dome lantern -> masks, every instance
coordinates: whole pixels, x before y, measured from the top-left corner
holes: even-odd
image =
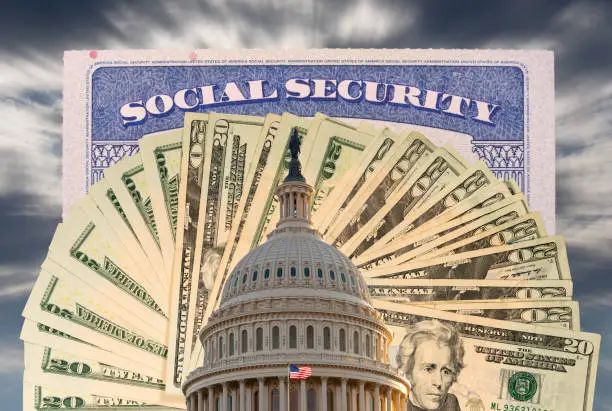
[[[276,228],[281,230],[286,227],[304,228],[307,229],[311,227],[310,212],[313,189],[306,181],[301,172],[301,164],[298,157],[300,152],[300,147],[301,143],[298,134],[297,129],[294,129],[289,142],[289,148],[291,155],[288,174],[282,183],[277,189],[277,195],[279,199],[280,218]]]

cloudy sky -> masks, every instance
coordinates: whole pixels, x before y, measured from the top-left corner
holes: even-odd
[[[576,298],[580,301],[582,329],[603,334],[595,410],[612,410],[612,392],[604,389],[612,384],[612,318],[609,314],[612,302],[612,248],[612,30],[608,29],[612,14],[612,2],[548,1],[462,2],[356,1],[315,2],[308,0],[184,2],[154,1],[59,2],[4,0],[0,17],[0,171],[0,226],[5,227],[0,238],[0,344],[0,393],[2,410],[21,409],[22,345],[18,338],[22,320],[20,315],[60,216],[61,193],[62,51],[76,49],[295,48],[324,47],[429,48],[512,48],[549,49],[555,51],[557,177],[557,232],[567,238]]]

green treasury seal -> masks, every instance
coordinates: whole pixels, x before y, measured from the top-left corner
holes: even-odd
[[[513,398],[519,401],[526,401],[531,400],[537,391],[537,383],[535,378],[531,373],[523,372],[518,372],[509,379],[508,384],[508,389],[510,393]]]

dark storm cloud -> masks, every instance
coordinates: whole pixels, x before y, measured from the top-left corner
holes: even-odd
[[[230,1],[223,3],[223,7],[214,7],[207,3],[190,1],[173,4],[173,8],[230,22],[233,16],[252,23],[239,30],[237,35],[245,46],[257,47],[257,40],[248,28],[255,27],[272,33],[279,32],[281,27],[302,31],[317,30],[311,37],[322,39],[324,47],[447,48],[485,47],[498,41],[508,45],[526,43],[535,38],[558,40],[556,72],[561,87],[563,80],[581,71],[601,73],[612,65],[612,53],[602,52],[612,46],[612,30],[604,23],[612,18],[612,2],[582,2],[560,1],[538,2],[527,1],[497,2],[468,1],[456,2],[408,2],[400,0],[377,1],[376,8],[392,11],[398,18],[392,23],[398,26],[391,36],[376,44],[366,39],[353,40],[342,38],[334,34],[338,20],[360,4],[353,1],[305,2],[300,7],[288,8],[283,3]],[[160,29],[170,32],[181,27],[181,21],[173,18],[168,11],[168,3],[159,1],[132,1],[128,3],[115,0],[100,2],[55,2],[10,0],[3,5],[3,12],[0,18],[0,49],[16,53],[30,52],[33,47],[44,53],[56,53],[68,48],[95,48],[111,39],[130,48],[142,47],[148,35],[146,26],[152,33]],[[137,28],[119,27],[108,18],[109,14],[123,11],[139,21]],[[584,10],[592,10],[601,24],[588,24],[576,33],[571,27],[584,19]],[[389,21],[378,21],[378,25],[388,25]],[[190,43],[187,47],[201,45]],[[409,24],[402,25],[402,20]]]
[[[227,46],[216,41],[225,28],[241,47],[262,47],[257,33],[266,32],[269,38],[280,41],[284,35],[296,34],[306,39],[305,46],[329,47],[429,48],[550,47],[555,51],[555,82],[558,102],[565,98],[572,100],[557,119],[557,207],[559,234],[567,236],[570,266],[575,283],[574,297],[581,302],[582,325],[585,330],[604,334],[595,409],[603,409],[612,399],[604,389],[612,379],[612,354],[609,343],[612,318],[608,314],[612,307],[611,254],[611,233],[606,233],[612,199],[609,193],[601,188],[612,176],[600,163],[610,159],[598,144],[610,140],[612,120],[606,120],[612,108],[612,94],[599,90],[611,82],[612,44],[612,2],[550,1],[473,1],[447,2],[390,0],[371,2],[374,11],[385,10],[383,14],[373,14],[370,21],[357,22],[348,35],[338,28],[342,20],[362,4],[358,1],[300,2],[220,2],[216,5],[190,1],[172,3],[159,0],[121,2],[117,0],[57,2],[8,0],[2,3],[0,17],[0,60],[9,61],[15,56],[30,58],[42,56],[61,64],[62,52],[67,49],[122,48],[160,47],[149,39],[160,33],[181,36],[181,48]],[[0,261],[4,267],[38,268],[45,256],[59,217],[59,206],[34,215],[29,211],[46,202],[30,191],[18,190],[9,196],[0,192]],[[4,97],[0,89],[0,105],[11,104],[20,109],[34,112],[47,123],[61,125],[61,110],[37,110],[38,106],[52,108],[62,96],[59,84],[47,88],[41,82],[24,86],[17,96]],[[25,292],[1,303],[0,342],[5,346],[15,346],[21,323],[20,314],[27,298]],[[0,156],[8,165],[5,176],[20,186],[59,192],[56,187],[45,187],[17,171],[32,161],[31,156],[0,151]],[[0,394],[8,397],[9,409],[19,409],[20,373],[0,374]],[[30,276],[21,280],[5,270],[0,288],[30,281]],[[59,133],[48,149],[49,156],[59,156],[62,150]],[[43,168],[47,173],[59,176],[59,168]],[[205,21],[220,23],[214,29],[206,30]],[[201,16],[202,20],[192,18],[186,26],[184,16]],[[370,35],[369,30],[377,26],[382,34]],[[589,88],[575,89],[576,85],[587,83]],[[190,35],[190,29],[201,36]],[[22,127],[27,134],[29,124]]]
[[[0,260],[4,264],[26,264],[41,265],[56,227],[60,221],[59,212],[55,215],[31,215],[23,212],[41,200],[32,195],[23,194],[0,197],[0,225],[4,234],[0,236]]]
[[[406,21],[415,23],[405,25],[403,30],[399,30],[379,47],[392,48],[462,48],[481,47],[493,38],[505,38],[521,41],[531,39],[535,33],[541,32],[555,15],[570,2],[566,1],[550,2],[533,2],[529,1],[495,2],[470,1],[452,2],[408,2],[397,0],[378,2],[377,6],[393,10],[398,16],[399,22],[405,16]],[[347,46],[347,44],[333,44],[332,46]],[[352,48],[360,44],[351,44]],[[346,7],[351,8],[350,3]]]
[[[136,49],[147,35],[147,31],[133,32],[118,27],[108,17],[109,13],[124,10],[152,31],[162,27],[172,32],[180,22],[171,18],[161,0],[132,0],[128,2],[118,0],[90,1],[51,2],[42,0],[34,1],[9,0],[2,2],[2,13],[0,13],[0,50],[8,51],[15,54],[30,53],[34,51],[46,54],[60,53],[67,49],[90,49],[106,43],[111,40],[128,45]],[[197,10],[211,14],[214,10],[202,3],[197,5]]]
[[[393,10],[401,23],[403,15],[408,23],[381,44],[373,44],[366,39],[356,41],[334,38],[329,39],[328,47],[438,48],[486,48],[497,42],[511,48],[513,44],[522,45],[536,39],[553,41],[557,48],[556,63],[557,87],[563,87],[565,81],[577,74],[595,73],[602,74],[612,66],[612,53],[604,52],[612,47],[612,28],[605,23],[612,18],[612,2],[551,1],[547,2],[520,1],[490,2],[475,1],[443,2],[424,1],[411,3],[400,0],[377,2],[377,7]],[[333,26],[337,14],[351,9],[351,3],[332,2],[334,12],[328,12],[327,6],[317,16],[326,24],[321,24],[323,31]],[[592,17],[592,22],[584,21]],[[380,25],[387,24],[381,20]]]
[[[390,42],[396,47],[412,47],[427,48],[431,47],[462,48],[481,46],[492,38],[499,37],[511,38],[518,41],[531,39],[535,33],[540,32],[547,23],[564,7],[571,2],[566,1],[546,2],[534,2],[526,0],[503,2],[464,1],[458,2],[431,2],[425,1],[417,3],[415,26],[410,32],[398,34]],[[401,10],[402,1],[394,1],[394,6]]]
[[[0,44],[2,49],[18,53],[26,49],[36,48],[43,52],[54,50],[62,50],[65,44],[72,44],[76,42],[87,42],[108,37],[121,37],[121,35],[106,18],[104,12],[117,6],[121,2],[112,0],[100,2],[90,1],[62,2],[7,0],[3,1],[0,22],[0,36],[3,40]]]
[[[556,126],[558,133],[567,134],[566,130],[578,125],[585,124],[587,120],[591,119],[599,123],[595,130],[579,130],[579,126],[575,132],[570,132],[569,138],[563,139],[557,141],[557,151],[558,155],[564,156],[572,154],[581,149],[589,142],[593,142],[608,139],[612,126],[612,117],[609,115],[612,111],[612,100],[609,95],[605,95],[591,99],[581,106],[576,107],[569,113],[557,116],[556,122]],[[579,95],[587,95],[592,93],[594,89],[588,89],[582,91]],[[591,86],[596,87],[597,81]]]

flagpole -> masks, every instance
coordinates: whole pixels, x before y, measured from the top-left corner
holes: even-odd
[[[287,411],[290,411],[290,407],[289,403],[290,399],[290,365],[288,365],[288,375],[287,392]]]

